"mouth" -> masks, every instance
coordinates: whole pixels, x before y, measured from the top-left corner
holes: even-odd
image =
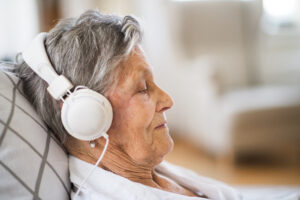
[[[168,127],[167,126],[167,124],[168,123],[164,122],[155,127],[155,129],[164,128]]]

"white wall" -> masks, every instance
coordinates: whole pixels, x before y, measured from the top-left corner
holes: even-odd
[[[259,77],[258,77],[261,84],[274,85],[299,85],[300,83],[300,33],[296,33],[273,35],[266,35],[265,33],[261,33],[257,47],[258,73]]]
[[[14,57],[16,53],[21,52],[38,32],[39,31],[39,27],[38,8],[36,0],[10,0],[8,1],[4,0],[0,0],[0,25],[1,29],[0,34],[0,58],[10,58]]]
[[[60,11],[62,18],[70,17],[74,17],[78,16],[88,9],[98,9],[100,12],[110,14],[117,14],[122,15],[130,13],[132,13],[134,4],[133,3],[134,0],[115,0],[111,1],[107,0],[63,0],[59,1],[60,5]]]

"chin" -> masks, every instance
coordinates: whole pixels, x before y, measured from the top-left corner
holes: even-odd
[[[143,157],[139,159],[142,160],[147,160],[149,165],[149,163],[150,163],[155,166],[163,161],[166,155],[167,155],[173,150],[174,144],[173,140],[169,134],[169,132],[168,131],[164,131],[164,133],[160,131],[156,133],[156,137],[154,137],[154,140],[151,146],[151,150],[150,150],[146,148],[146,152],[139,154]]]
[[[161,155],[162,159],[162,161],[165,157],[167,155],[172,151],[174,147],[174,143],[173,140],[169,134],[168,133],[168,138],[165,139],[163,143],[161,143],[160,150]]]
[[[155,166],[159,164],[164,160],[165,156],[169,154],[173,149],[174,145],[173,139],[169,136],[166,138],[160,138],[160,142],[156,143],[157,144],[152,147],[152,151],[148,151],[147,158],[148,159],[143,158],[148,161],[148,164]]]
[[[169,136],[170,138],[169,144],[169,148],[167,149],[169,149],[167,153],[166,154],[166,155],[173,151],[174,146],[174,142],[171,136]]]

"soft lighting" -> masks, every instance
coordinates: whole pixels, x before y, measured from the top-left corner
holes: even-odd
[[[263,7],[266,14],[272,17],[279,18],[288,18],[295,14],[297,4],[297,0],[263,0]]]

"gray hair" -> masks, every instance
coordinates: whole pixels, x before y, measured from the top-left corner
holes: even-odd
[[[84,13],[77,19],[74,18],[62,20],[48,33],[45,44],[49,59],[58,74],[62,74],[70,80],[75,85],[83,85],[91,89],[104,94],[110,86],[114,84],[120,71],[118,67],[120,62],[127,58],[131,51],[141,42],[142,36],[141,30],[138,22],[133,16],[126,16],[122,18],[114,15],[103,15],[96,11],[90,10]],[[61,118],[60,103],[52,98],[47,92],[47,83],[34,73],[23,60],[17,69],[17,73],[23,81],[23,89],[29,100],[34,106],[38,113],[63,144],[67,137],[67,132],[62,125]]]

